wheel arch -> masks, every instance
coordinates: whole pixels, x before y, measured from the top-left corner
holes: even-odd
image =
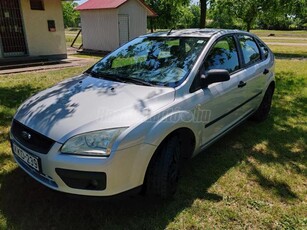
[[[272,81],[271,81],[268,87],[267,88],[267,89],[272,88],[274,93],[276,85],[276,84],[274,80]]]
[[[144,178],[143,183],[143,191],[145,192],[146,188],[146,184],[147,178],[149,172],[153,166],[154,161],[156,160],[158,155],[161,153],[161,149],[168,140],[175,136],[179,136],[179,141],[181,153],[184,158],[184,159],[188,159],[192,157],[194,151],[196,146],[196,137],[194,132],[190,128],[186,127],[182,127],[176,129],[172,131],[167,135],[163,138],[157,147],[148,164],[147,167]]]

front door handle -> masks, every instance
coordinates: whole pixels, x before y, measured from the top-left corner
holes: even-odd
[[[267,69],[265,69],[263,73],[265,75],[269,73],[269,70]]]
[[[238,87],[239,88],[244,88],[242,87],[246,86],[247,83],[242,81],[240,81]]]

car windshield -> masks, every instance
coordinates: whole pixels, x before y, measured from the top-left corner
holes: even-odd
[[[175,87],[183,82],[191,70],[197,58],[200,54],[208,40],[207,38],[173,37],[139,37],[128,43],[115,51],[100,61],[86,72],[90,74],[94,77],[102,78],[106,78],[110,80],[134,83],[134,84],[151,85],[155,85],[171,87]]]

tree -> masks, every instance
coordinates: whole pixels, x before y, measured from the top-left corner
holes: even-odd
[[[279,16],[284,16],[289,23],[290,23],[289,28],[292,29],[302,29],[305,22],[306,24],[307,22],[307,1],[305,0],[280,0],[279,3],[279,9],[278,7]]]
[[[199,26],[200,28],[204,28],[206,27],[206,23],[207,9],[207,5],[209,0],[200,0],[200,22]]]
[[[229,8],[226,8],[217,3],[220,1],[217,1],[213,4],[211,4],[209,9],[208,10],[208,17],[212,20],[210,23],[210,27],[219,28],[231,29],[240,28],[238,24],[239,24],[238,21],[235,16],[231,14]]]
[[[255,21],[262,12],[272,10],[276,7],[277,3],[278,0],[224,0],[215,0],[219,7],[221,7],[225,9],[228,9],[230,14],[235,17],[239,19],[243,22],[244,26],[247,31],[251,31],[250,30]]]
[[[194,28],[198,28],[200,23],[200,7],[197,5],[191,5],[190,8],[190,12],[192,13],[193,17],[192,23],[193,24],[189,25],[189,27]]]
[[[195,16],[193,14],[190,7],[184,6],[183,6],[179,8],[180,16],[178,19],[178,23],[177,23],[176,27],[181,28],[188,28],[192,27],[193,21]]]
[[[181,26],[182,18],[182,13],[185,13],[186,16],[188,16],[188,12],[182,8],[184,7],[188,7],[190,2],[190,0],[145,0],[145,1],[158,15],[158,17],[154,19],[153,23],[155,28],[164,28],[162,29],[171,28],[176,28],[177,26]]]
[[[261,28],[270,29],[304,29],[304,23],[307,23],[307,1],[303,0],[275,0],[274,7],[265,10],[260,14],[256,24]]]
[[[210,18],[214,20],[211,26],[223,28],[244,28],[248,31],[256,24],[258,27],[268,29],[303,29],[307,24],[307,0],[217,0],[213,1],[207,0],[200,0],[204,3],[207,2],[206,6],[210,6],[209,10]]]
[[[77,27],[80,21],[80,15],[79,11],[74,10],[76,9],[74,8],[78,6],[79,5],[75,2],[71,1],[64,1],[66,2],[62,2],[63,11],[64,23],[65,27]]]

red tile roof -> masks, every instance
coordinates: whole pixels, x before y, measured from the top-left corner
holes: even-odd
[[[91,10],[110,9],[115,9],[119,7],[128,1],[130,0],[88,0],[88,1],[80,5],[75,9],[79,11],[86,10]],[[149,12],[148,16],[157,16],[157,14],[142,0],[138,0],[138,2],[146,8]]]
[[[80,10],[87,10],[104,9],[113,9],[117,8],[123,4],[124,3],[128,1],[129,0],[88,0],[88,1],[82,4],[75,9]]]

